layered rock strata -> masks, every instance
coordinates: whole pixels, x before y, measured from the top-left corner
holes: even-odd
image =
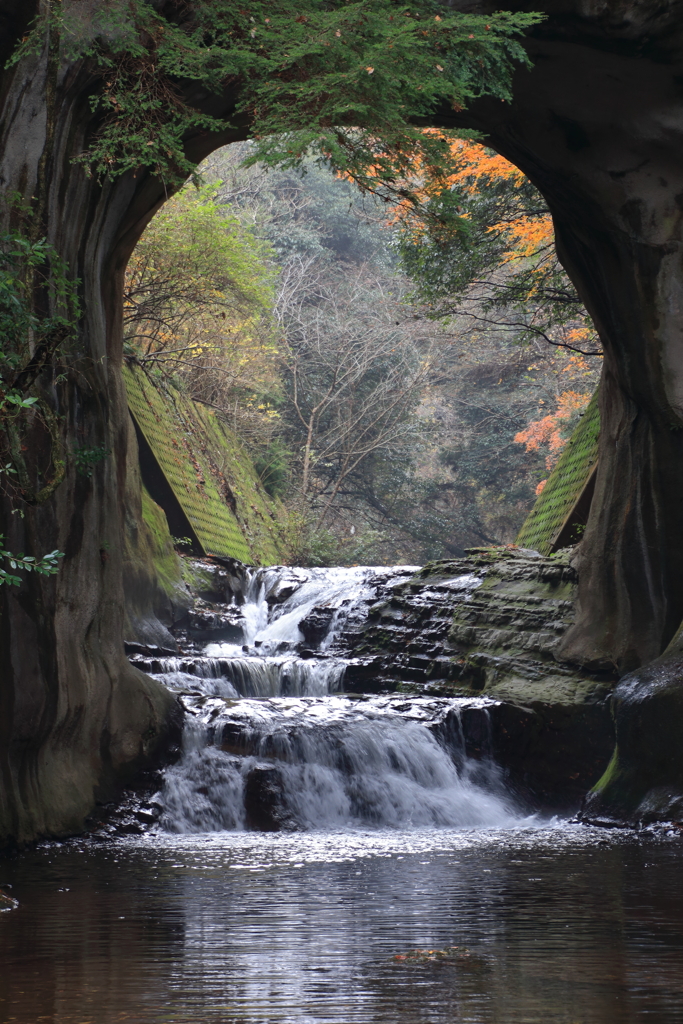
[[[281,643],[274,653],[320,662],[344,661],[342,688],[347,693],[470,698],[459,717],[467,757],[496,760],[506,771],[510,785],[540,807],[578,810],[582,799],[606,769],[614,748],[614,727],[609,704],[615,677],[606,673],[582,671],[556,657],[557,646],[573,619],[577,579],[566,552],[547,558],[513,547],[475,550],[465,558],[431,563],[416,572],[401,566],[375,578],[374,597],[346,607],[342,626],[331,628],[338,612],[324,602],[309,609],[299,623],[300,641]],[[239,642],[243,625],[243,593],[248,584],[244,568],[186,559],[185,577],[191,580],[196,602],[175,633],[186,656],[171,663],[154,650],[130,649],[135,663],[145,672],[164,673],[172,669],[198,675],[235,672],[232,661],[202,657],[202,646],[207,640]],[[267,598],[272,607],[289,600],[306,579],[305,571],[282,568]]]
[[[334,647],[352,656],[345,675],[345,690],[359,692],[391,690],[463,697],[477,695],[496,701],[487,713],[491,726],[490,752],[508,771],[512,781],[543,805],[576,806],[604,772],[614,748],[614,729],[609,700],[616,677],[607,673],[587,672],[556,658],[557,646],[573,620],[577,579],[566,552],[547,559],[517,548],[473,550],[467,558],[428,564],[416,575],[395,585],[370,605],[366,623],[344,631]],[[470,727],[464,714],[469,756],[482,755],[487,725],[477,720],[482,715],[472,711]],[[462,599],[462,580],[469,577],[479,581]]]

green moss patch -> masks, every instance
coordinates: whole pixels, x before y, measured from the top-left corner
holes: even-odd
[[[274,564],[283,560],[284,545],[278,521],[282,519],[282,507],[265,494],[250,458],[237,437],[215,411],[191,400],[178,391],[153,384],[141,368],[126,366],[124,373],[130,411],[164,479],[178,503],[203,554],[232,557],[249,564]]]
[[[161,508],[154,502],[144,486],[142,486],[142,519],[149,532],[151,555],[154,565],[157,581],[166,592],[173,592],[177,586],[179,574],[179,566],[178,557],[172,545],[165,514]]]

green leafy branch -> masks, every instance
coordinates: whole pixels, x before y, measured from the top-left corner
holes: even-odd
[[[69,280],[67,265],[45,238],[33,238],[29,230],[8,232],[0,237],[0,437],[4,435],[3,452],[11,458],[0,470],[25,502],[41,505],[52,493],[65,476],[65,460],[57,418],[44,398],[29,394],[41,373],[68,339],[74,336],[80,314],[76,281]],[[26,463],[23,442],[27,413],[41,419],[51,441],[51,476],[41,487],[35,487]],[[46,575],[57,574],[62,553],[56,550],[42,557],[12,553],[0,545],[0,558],[14,573],[0,566],[0,584],[20,585],[21,581],[15,570]],[[30,217],[31,209],[19,211]]]
[[[410,7],[391,0],[257,0],[244,8],[233,0],[199,0],[163,6],[143,0],[111,0],[83,13],[81,5],[52,2],[45,3],[30,33],[12,56],[11,64],[58,42],[61,60],[88,59],[101,82],[90,102],[101,118],[98,132],[80,160],[92,175],[106,177],[146,168],[171,181],[192,173],[193,166],[184,153],[189,136],[251,124],[256,143],[251,159],[279,165],[298,165],[310,150],[368,188],[400,179],[417,158],[433,174],[448,160],[448,147],[437,135],[421,131],[438,110],[459,111],[474,98],[486,94],[509,100],[514,67],[530,65],[520,37],[543,18],[541,14],[498,12],[487,17],[450,11],[441,4],[427,0]],[[187,97],[199,92],[234,98],[234,122],[205,113]]]
[[[52,351],[73,333],[81,314],[78,296],[78,282],[69,279],[67,266],[55,249],[44,237],[33,241],[28,234],[12,231],[0,236],[0,371],[6,380],[9,371],[17,370],[29,355],[29,341],[33,342],[33,352]],[[35,291],[44,291],[45,304],[54,312],[36,312],[34,298]],[[25,383],[27,372],[18,376]]]
[[[0,236],[0,427],[6,439],[5,446],[14,466],[17,486],[23,499],[32,504],[42,504],[65,478],[66,464],[58,420],[47,401],[30,393],[44,369],[75,335],[81,313],[78,295],[78,281],[69,279],[68,267],[46,238],[31,238],[30,225],[26,232],[12,231]],[[23,452],[22,436],[25,432],[26,414],[32,412],[39,417],[50,436],[52,475],[42,486],[37,488],[32,481]]]
[[[74,450],[73,455],[74,461],[78,472],[88,478],[92,477],[95,466],[104,461],[110,453],[110,449],[103,446],[93,446],[91,447],[81,447]]]
[[[25,556],[21,554],[15,554],[6,550],[2,544],[4,535],[0,534],[0,557],[7,562],[12,570],[22,570],[28,572],[35,572],[42,575],[55,575],[59,570],[58,560],[63,557],[63,552],[55,550],[38,559],[33,556]],[[0,565],[0,584],[21,585],[22,578],[9,572]]]

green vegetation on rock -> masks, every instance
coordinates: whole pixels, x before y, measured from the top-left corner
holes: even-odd
[[[534,549],[545,555],[550,554],[563,534],[563,530],[587,485],[597,463],[600,422],[597,390],[561,457],[518,534],[517,543],[521,547]],[[579,537],[568,537],[566,542],[576,541]]]
[[[519,37],[543,18],[541,14],[500,12],[483,15],[452,12],[439,3],[423,2],[415,8],[384,0],[324,3],[319,0],[256,0],[243,10],[231,0],[196,0],[191,4],[162,6],[143,0],[114,1],[84,14],[78,4],[46,4],[12,55],[10,65],[42,51],[45,41],[69,61],[87,57],[102,86],[91,91],[91,107],[100,117],[100,125],[79,161],[101,179],[145,168],[172,182],[194,171],[184,147],[190,133],[222,132],[236,125],[195,106],[178,88],[178,78],[194,87],[189,95],[220,96],[227,88],[239,90],[236,116],[251,120],[258,145],[255,157],[277,164],[295,164],[311,149],[372,188],[381,180],[393,180],[419,156],[433,169],[448,159],[447,148],[436,134],[427,134],[414,122],[429,116],[441,103],[458,112],[472,99],[488,94],[509,101],[514,68],[531,64]]]
[[[130,409],[137,427],[155,462],[162,486],[166,485],[186,518],[192,540],[201,553],[230,557],[252,564],[271,564],[283,560],[284,546],[278,522],[280,506],[266,495],[247,453],[230,429],[213,410],[192,401],[178,391],[158,388],[140,368],[126,367],[124,373]]]
[[[179,558],[174,548],[165,514],[162,508],[154,502],[144,485],[141,489],[142,503],[142,520],[148,532],[150,553],[154,566],[156,582],[169,595],[176,591],[180,574],[179,563]]]

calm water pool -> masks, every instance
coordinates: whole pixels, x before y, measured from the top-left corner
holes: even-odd
[[[11,883],[21,906],[0,916],[0,1021],[24,1024],[113,1024],[118,1021],[220,1024],[447,1024],[614,1024],[683,1022],[683,842],[677,835],[632,833],[561,824],[542,828],[472,831],[354,831],[277,834],[217,833],[207,836],[161,836],[115,841],[105,847],[80,843],[45,847],[0,863],[0,882]]]

